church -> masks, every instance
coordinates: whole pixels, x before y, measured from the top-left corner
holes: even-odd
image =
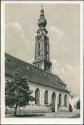
[[[29,102],[29,106],[28,104],[25,108],[24,106],[24,110],[28,111],[49,112],[56,112],[62,110],[68,110],[69,102],[69,92],[67,88],[67,85],[56,75],[51,72],[52,67],[52,63],[50,60],[50,48],[49,37],[47,36],[48,32],[46,28],[47,22],[46,18],[45,20],[44,10],[42,8],[40,12],[40,17],[38,20],[38,27],[37,34],[35,38],[35,58],[33,64],[28,63],[21,60],[8,54],[7,52],[5,55],[5,78],[6,82],[7,80],[11,81],[13,78],[13,74],[19,67],[23,67],[24,70],[23,71],[25,76],[28,78],[30,90],[32,90],[33,91],[32,96],[35,97],[36,100],[33,102]]]

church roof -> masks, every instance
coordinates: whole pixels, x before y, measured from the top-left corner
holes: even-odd
[[[69,92],[66,88],[66,84],[56,75],[50,73],[44,70],[40,69],[33,65],[29,63],[28,63],[16,58],[17,57],[10,56],[10,55],[6,53],[5,56],[5,74],[10,76],[14,76],[13,75],[17,68],[21,67],[22,68],[23,68],[24,75],[27,76],[28,80],[34,83],[50,87],[61,90],[68,92]]]

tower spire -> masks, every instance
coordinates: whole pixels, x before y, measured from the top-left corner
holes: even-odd
[[[49,39],[47,35],[48,31],[46,30],[47,20],[45,18],[44,14],[43,5],[41,5],[40,18],[39,16],[38,23],[38,27],[39,27],[37,31],[37,36],[35,38],[35,61],[32,63],[39,68],[43,69],[47,71],[50,71],[52,63],[50,61],[50,54],[49,49],[50,51]]]

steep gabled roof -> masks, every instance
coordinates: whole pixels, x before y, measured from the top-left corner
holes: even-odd
[[[17,68],[22,67],[23,69],[24,75],[27,76],[28,80],[34,83],[47,86],[50,87],[61,90],[68,92],[67,88],[66,90],[66,85],[58,76],[45,71],[45,70],[40,69],[33,65],[29,63],[27,63],[21,60],[16,58],[17,57],[10,56],[10,55],[6,53],[5,56],[5,74],[8,75],[12,76],[13,75]]]

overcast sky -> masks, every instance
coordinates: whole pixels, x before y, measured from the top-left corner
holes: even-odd
[[[45,18],[46,16],[47,22],[47,26],[48,34],[50,45],[50,58],[52,62],[52,73],[57,74],[62,78],[67,85],[69,89],[70,91],[71,89],[72,94],[79,95],[80,91],[80,9],[79,5],[75,5],[61,4],[53,4],[47,5],[49,4],[44,4]],[[5,48],[7,53],[11,54],[11,55],[16,57],[27,62],[32,63],[34,59],[35,49],[35,37],[38,27],[37,23],[40,13],[41,6],[39,3],[38,5],[36,4],[12,4],[10,5],[6,5],[5,9],[5,13],[6,35],[6,46]]]

